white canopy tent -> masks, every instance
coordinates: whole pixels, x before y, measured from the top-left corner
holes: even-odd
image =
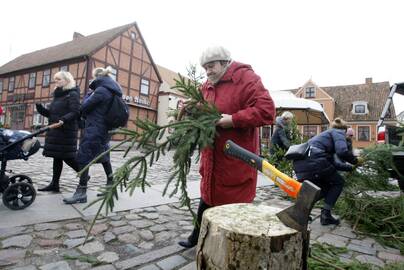
[[[322,107],[318,102],[311,100],[296,97],[293,93],[286,91],[271,91],[270,94],[275,103],[276,111],[289,111],[295,115],[295,119],[298,125],[326,125],[330,123],[330,122]]]

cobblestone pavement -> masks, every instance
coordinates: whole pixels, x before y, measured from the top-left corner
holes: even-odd
[[[53,172],[52,171],[53,160],[54,159],[42,156],[42,149],[37,153],[30,157],[27,161],[21,160],[13,160],[8,162],[7,169],[14,171],[9,175],[18,174],[24,174],[31,177],[36,188],[40,188],[47,185],[51,181]],[[172,156],[173,152],[169,152],[165,155],[161,155],[159,159],[152,167],[148,168],[148,176],[147,181],[152,185],[166,183],[170,175],[169,170],[172,163]],[[69,193],[74,192],[78,183],[78,178],[76,172],[67,165],[65,163],[64,165],[60,181],[61,193]],[[105,185],[106,181],[106,176],[101,164],[95,164],[90,167],[90,174],[91,178],[88,184],[89,189],[97,190],[99,186]],[[125,151],[113,151],[111,154],[111,163],[114,170],[119,167],[127,160],[135,155],[139,155],[141,153],[137,151],[130,151],[126,158],[123,157]],[[192,164],[190,173],[188,177],[189,181],[194,181],[199,180],[198,165],[195,160]],[[38,195],[47,194],[43,192],[38,192]]]
[[[192,218],[186,209],[180,208],[178,203],[173,203],[115,213],[110,216],[98,219],[87,244],[82,246],[87,229],[93,217],[80,218],[55,222],[0,229],[0,269],[34,270],[69,269],[94,269],[99,270],[126,269],[159,270],[179,269],[184,270],[196,269],[194,261],[195,249],[186,250],[177,245],[177,241],[188,236],[192,229]],[[316,217],[311,225],[311,243],[319,242],[347,248],[348,252],[339,256],[342,261],[356,260],[380,266],[393,261],[404,261],[404,256],[400,255],[399,250],[383,247],[373,239],[357,235],[351,230],[349,225],[343,222],[340,226],[321,226]],[[32,177],[36,187],[42,187],[50,181],[52,174],[52,159],[43,157],[41,151],[26,161],[18,160],[9,162],[8,169],[12,169],[15,173],[22,173]],[[281,207],[290,205],[279,190],[271,186],[259,188],[255,202]],[[166,182],[169,176],[171,152],[159,160],[148,172],[148,181],[152,184],[161,184]],[[72,192],[77,184],[77,178],[74,171],[65,166],[61,180],[62,192]],[[91,179],[89,186],[91,190],[105,184],[105,176],[101,165],[96,164],[90,169]],[[112,152],[111,157],[113,168],[119,167],[126,159],[122,158],[123,152]],[[189,180],[194,181],[198,180],[198,165],[193,164]],[[319,215],[319,210],[314,208],[313,215]],[[194,200],[193,205],[196,209],[198,201]],[[129,156],[136,155],[134,151]]]
[[[193,228],[191,215],[184,209],[180,208],[178,203],[168,204],[115,213],[111,216],[99,218],[91,233],[90,241],[82,246],[91,218],[81,218],[50,223],[37,224],[28,226],[0,229],[0,268],[5,269],[30,270],[39,269],[43,270],[58,269],[63,270],[74,269],[91,269],[102,270],[125,269],[158,270],[180,269],[185,270],[196,269],[194,261],[195,249],[186,250],[177,245],[178,240],[187,236]],[[404,261],[404,256],[400,255],[399,250],[383,247],[371,238],[355,235],[347,224],[343,223],[339,226],[321,226],[316,217],[311,225],[311,243],[317,242],[326,243],[339,247],[346,247],[348,252],[339,256],[344,261],[357,260],[375,265],[382,266],[386,263],[396,261]],[[289,206],[290,202],[284,199],[278,189],[269,186],[258,189],[256,203],[264,203],[268,205],[282,207]],[[319,215],[319,209],[313,209],[313,215]],[[197,207],[197,200],[193,200],[193,206]]]

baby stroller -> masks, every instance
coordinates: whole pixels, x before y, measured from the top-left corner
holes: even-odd
[[[53,127],[54,124],[40,129],[32,133],[25,131],[15,131],[7,129],[0,129],[0,159],[1,163],[0,176],[0,193],[3,193],[2,200],[5,206],[13,210],[20,210],[25,208],[32,204],[36,196],[35,188],[33,187],[31,178],[25,175],[20,174],[14,175],[10,177],[5,174],[12,171],[6,171],[7,161],[19,159],[28,160],[28,157],[36,153],[40,147],[40,143],[37,138],[33,138],[37,135],[45,132]]]

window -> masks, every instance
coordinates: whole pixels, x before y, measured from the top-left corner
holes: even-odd
[[[354,109],[356,114],[364,114],[365,112],[365,105],[356,105]]]
[[[136,33],[135,32],[131,32],[131,39],[134,40],[136,39]]]
[[[29,77],[28,88],[35,88],[36,80],[36,73],[34,72],[32,73],[30,73]]]
[[[367,103],[366,101],[355,101],[354,103],[353,101],[352,114],[367,114],[369,113]]]
[[[60,67],[60,71],[68,71],[68,67],[69,66],[65,65]]]
[[[4,80],[0,79],[0,94],[3,90],[3,81]]]
[[[10,91],[14,91],[15,85],[15,77],[11,77],[9,78],[8,91],[12,92]]]
[[[3,106],[3,112],[0,116],[0,122],[3,126],[7,123],[5,121],[6,119],[6,106]]]
[[[0,121],[3,125],[3,128],[5,125],[5,128],[9,128],[10,126],[11,118],[10,120],[11,115],[10,112],[9,107],[4,105],[5,106],[1,106],[3,107],[3,112],[0,116]]]
[[[43,76],[42,86],[45,87],[49,86],[50,82],[51,71],[52,70],[48,69],[44,71]]]
[[[320,132],[322,132],[328,129],[328,125],[321,125],[321,129]]]
[[[145,79],[141,79],[140,93],[143,95],[149,95],[149,80]]]
[[[370,141],[370,127],[368,126],[358,126],[358,141]]]
[[[270,137],[270,128],[271,130],[270,126],[263,126],[262,129],[262,139],[269,139]]]
[[[305,125],[307,126],[303,126],[303,136],[308,137],[306,138],[310,138],[316,135],[317,135],[317,126],[309,125]]]
[[[111,73],[110,75],[116,82],[117,78],[117,70],[115,68],[111,67]]]
[[[309,87],[305,88],[305,98],[315,98],[315,88],[313,87]]]

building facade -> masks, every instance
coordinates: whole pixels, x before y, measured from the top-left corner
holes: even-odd
[[[92,72],[95,67],[105,67],[110,66],[114,69],[113,76],[122,87],[123,98],[130,107],[130,116],[127,128],[135,129],[133,121],[139,118],[157,122],[158,97],[159,89],[162,79],[136,23],[129,24],[87,36],[75,32],[71,41],[48,48],[22,55],[0,67],[0,86],[1,96],[0,103],[4,112],[1,120],[5,127],[16,129],[32,130],[36,128],[47,124],[46,120],[35,111],[35,103],[47,104],[51,102],[55,83],[53,79],[54,74],[61,70],[69,71],[75,79],[82,95],[87,91]],[[121,136],[114,136],[116,140],[125,139]]]
[[[372,78],[366,78],[364,84],[324,87],[320,87],[311,80],[307,82],[301,87],[297,89],[291,90],[297,97],[313,100],[320,103],[331,122],[336,117],[342,117],[354,131],[354,137],[353,146],[356,148],[364,148],[376,143],[377,139],[377,124],[390,91],[390,86],[389,82],[383,82],[373,83]],[[320,125],[305,125],[299,127],[302,134],[307,137],[311,137],[327,129],[328,125],[318,126]],[[394,106],[392,102],[385,123],[395,123],[396,117]]]
[[[157,125],[163,126],[173,122],[175,119],[173,112],[181,107],[184,103],[186,99],[182,93],[177,90],[173,88],[176,84],[175,80],[179,79],[179,74],[161,66],[157,65],[160,74],[163,81],[160,87],[159,96]],[[170,128],[163,136],[159,141],[164,141],[170,133]]]

